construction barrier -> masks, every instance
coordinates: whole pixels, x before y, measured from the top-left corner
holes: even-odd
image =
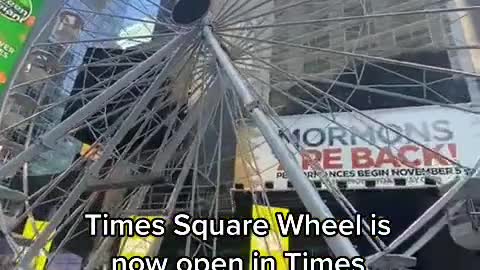
[[[130,259],[134,257],[144,257],[148,256],[148,253],[156,238],[155,236],[149,235],[151,236],[143,237],[139,236],[127,237],[122,238],[120,245],[118,256]],[[152,222],[154,219],[162,218],[157,216],[132,216],[131,219],[136,221],[141,218],[147,219]]]
[[[49,223],[48,221],[39,221],[32,219],[34,218],[29,217],[25,225],[22,235],[26,240],[30,240],[32,241],[36,240],[37,236],[45,230]],[[32,268],[36,270],[46,270],[48,258],[48,255],[52,248],[53,240],[50,240],[40,252],[40,254],[33,260],[32,264]]]
[[[278,270],[287,270],[289,269],[287,260],[284,258],[283,253],[289,250],[289,237],[282,237],[275,217],[275,213],[282,213],[283,217],[289,213],[289,209],[281,208],[269,207],[258,205],[253,205],[252,210],[252,218],[255,219],[263,218],[267,220],[270,225],[270,231],[268,236],[264,237],[259,237],[252,234],[250,244],[250,262],[252,261],[252,254],[254,251],[258,251],[262,257],[270,256],[275,258]],[[250,264],[250,269],[252,269],[252,265]]]

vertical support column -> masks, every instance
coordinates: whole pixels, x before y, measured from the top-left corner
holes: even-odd
[[[288,176],[295,188],[298,194],[308,211],[322,220],[329,218],[335,218],[311,183],[309,179],[305,176],[300,166],[292,156],[287,146],[285,141],[282,140],[266,115],[259,107],[259,102],[254,97],[249,89],[232,63],[231,60],[223,49],[209,26],[205,26],[203,30],[204,37],[211,47],[214,55],[216,55],[219,64],[231,81],[236,91],[241,98],[245,107],[249,110],[252,118],[279,161],[285,168]],[[336,256],[345,256],[351,258],[355,257],[359,255],[350,240],[342,236],[328,237],[324,238],[332,251]]]

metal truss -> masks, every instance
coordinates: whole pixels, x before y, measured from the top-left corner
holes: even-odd
[[[255,148],[268,146],[277,161],[272,166],[282,165],[305,210],[322,220],[335,217],[299,163],[298,158],[306,149],[295,137],[283,117],[289,106],[296,108],[295,117],[305,117],[312,114],[352,136],[356,136],[374,148],[398,151],[396,143],[381,144],[357,132],[339,119],[338,113],[346,114],[362,123],[383,128],[388,136],[395,136],[448,162],[452,167],[473,172],[433,187],[446,189],[437,201],[391,243],[369,236],[370,226],[363,220],[363,233],[376,252],[372,254],[361,254],[348,238],[340,236],[324,238],[333,256],[365,256],[370,269],[405,269],[415,265],[415,254],[450,222],[446,210],[458,212],[465,203],[477,199],[469,190],[478,190],[476,171],[480,163],[467,164],[441,153],[423,141],[369,114],[356,99],[367,94],[371,100],[380,97],[400,107],[435,106],[478,122],[478,79],[480,75],[468,57],[479,47],[458,38],[458,21],[467,19],[480,10],[480,6],[459,6],[456,1],[415,1],[403,6],[382,7],[376,0],[348,1],[212,0],[206,13],[187,24],[174,23],[174,18],[183,14],[175,5],[162,6],[159,1],[144,0],[138,1],[114,0],[109,7],[98,10],[79,6],[73,1],[67,1],[30,44],[27,56],[41,48],[56,58],[57,68],[34,75],[25,71],[25,65],[35,65],[24,58],[7,92],[0,120],[0,139],[16,143],[0,150],[9,149],[0,168],[0,227],[22,269],[30,269],[32,262],[52,239],[60,243],[49,255],[49,263],[88,230],[81,221],[83,213],[102,210],[113,217],[160,216],[170,220],[176,212],[188,212],[191,216],[218,219],[224,210],[232,208],[231,190],[234,185],[235,161],[243,163],[261,183],[249,182],[253,198],[270,206],[262,177],[263,171],[254,158]],[[95,237],[92,249],[85,253],[83,269],[94,270],[107,263],[119,238]],[[82,24],[82,30],[75,29],[63,38],[41,38],[51,31],[62,11],[71,11]],[[215,237],[205,242],[190,235],[182,252],[187,256],[217,256],[220,248]],[[341,179],[324,176],[319,180],[350,218],[359,212],[336,183]],[[26,219],[40,216],[49,223],[33,240],[21,244],[17,232]],[[397,58],[406,54],[429,50],[447,52],[452,62],[451,66]],[[395,45],[381,39],[393,34],[381,24],[394,24],[398,31],[420,32],[426,24],[432,33],[439,22],[443,35],[421,36],[401,40],[402,35],[395,36]],[[259,144],[240,151],[235,145],[242,140],[239,129],[252,125],[263,139]],[[12,120],[9,101],[26,104],[27,100],[35,104],[35,110]],[[375,70],[398,80],[388,85],[369,83],[368,70]],[[438,222],[404,252],[397,249],[434,219]],[[147,254],[152,257],[163,252],[165,236],[149,244]],[[447,90],[460,81],[471,99],[467,101]],[[45,184],[37,188],[31,187],[34,177],[43,177]],[[325,172],[320,162],[308,157],[316,171]],[[57,156],[69,161],[62,167],[53,161]],[[88,138],[88,150],[81,152],[85,143],[81,138]]]

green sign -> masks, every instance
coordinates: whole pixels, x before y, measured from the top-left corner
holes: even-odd
[[[23,53],[25,43],[35,23],[41,7],[43,3],[43,0],[0,0],[0,94],[2,94],[13,73],[17,63],[20,59]]]

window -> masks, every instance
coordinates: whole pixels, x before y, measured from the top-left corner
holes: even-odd
[[[362,28],[361,25],[354,25],[345,28],[345,41],[349,41],[353,40],[358,39],[361,35]]]
[[[31,113],[31,108],[27,108],[18,104],[15,103],[11,108],[11,112],[15,113],[24,117],[29,117]]]
[[[356,16],[360,16],[364,15],[364,11],[362,5],[361,7],[360,3],[355,3],[352,5],[345,5],[344,8],[344,15],[345,17]]]
[[[345,17],[356,16],[360,16],[373,13],[373,9],[372,5],[371,0],[367,0],[363,1],[359,1],[349,2],[345,3],[343,11],[344,11],[344,15]]]
[[[37,100],[39,96],[39,91],[40,93],[39,89],[36,88],[38,87],[34,87],[30,85],[29,85],[27,89],[25,90],[25,94],[35,100]]]
[[[304,64],[304,72],[307,73],[318,73],[323,72],[329,69],[330,67],[330,65],[328,61],[321,59],[317,58],[312,61],[306,62]]]
[[[366,35],[372,35],[376,33],[375,30],[375,24],[372,20],[371,22],[359,23],[345,27],[345,41],[350,41],[366,37]]]

